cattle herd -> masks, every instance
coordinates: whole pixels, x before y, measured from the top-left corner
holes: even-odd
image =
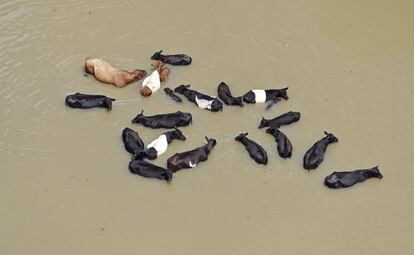
[[[186,152],[176,153],[167,160],[167,168],[161,167],[149,162],[166,152],[168,145],[174,140],[186,141],[186,138],[178,128],[192,124],[192,113],[179,112],[146,116],[143,111],[132,119],[132,123],[155,129],[163,128],[172,130],[163,133],[156,139],[146,146],[137,132],[129,128],[125,128],[122,132],[122,138],[125,148],[131,155],[129,166],[130,172],[148,178],[155,178],[171,182],[174,173],[182,169],[197,167],[199,163],[207,160],[211,152],[217,143],[216,139],[205,137],[206,144]],[[169,88],[164,89],[165,93],[173,100],[179,104],[183,100],[176,94],[180,94],[199,107],[213,112],[222,111],[223,104],[243,107],[244,103],[250,104],[267,102],[269,107],[281,100],[288,100],[288,88],[276,89],[260,89],[250,90],[242,96],[234,97],[231,93],[229,86],[222,81],[217,88],[218,97],[207,95],[190,88],[190,85],[180,85],[173,90]],[[89,57],[85,61],[85,72],[92,75],[100,81],[121,87],[142,78],[145,71],[137,69],[131,72],[115,68],[103,60]],[[144,79],[141,91],[142,96],[149,96],[159,88],[161,83],[167,79],[170,71],[164,64],[179,65],[190,65],[193,59],[185,54],[163,55],[160,50],[150,58],[157,61],[153,66],[154,70],[151,75]],[[299,121],[301,114],[297,112],[288,112],[272,119],[261,119],[258,129],[267,127],[266,132],[274,137],[276,143],[279,156],[283,158],[290,158],[292,154],[292,144],[286,135],[278,129],[282,126]],[[324,183],[329,188],[339,188],[348,187],[371,178],[383,178],[377,166],[372,168],[343,172],[334,172],[325,178]],[[338,138],[334,134],[325,132],[325,136],[316,142],[305,154],[303,160],[303,168],[307,170],[316,169],[324,159],[324,154],[329,144],[338,142]],[[73,108],[81,108],[85,109],[97,107],[106,108],[109,112],[112,108],[112,103],[115,99],[100,95],[90,95],[77,93],[66,97],[66,105]],[[266,151],[262,146],[247,137],[248,133],[243,133],[236,136],[235,140],[243,144],[252,159],[259,164],[267,165],[268,159]]]

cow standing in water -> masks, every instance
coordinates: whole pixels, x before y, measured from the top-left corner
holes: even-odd
[[[180,103],[182,102],[182,99],[175,94],[174,95],[174,91],[167,87],[168,88],[164,88],[165,93],[171,97],[175,102]]]
[[[186,138],[179,129],[174,129],[176,130],[166,132],[164,133],[155,140],[149,144],[145,150],[138,151],[134,157],[134,159],[140,159],[147,158],[152,160],[157,158],[160,154],[161,155],[166,152],[168,146],[173,140],[177,139],[183,141],[187,140],[186,139]]]
[[[151,116],[144,116],[143,111],[135,117],[132,121],[132,123],[139,123],[147,127],[154,128],[152,129],[163,128],[174,128],[178,127],[187,126],[192,122],[192,117],[191,113],[187,113],[179,111],[178,111],[174,113],[162,114]]]
[[[167,167],[173,171],[173,172],[177,172],[178,170],[188,168],[192,168],[196,167],[199,163],[207,160],[210,153],[217,143],[215,139],[210,139],[205,137],[208,143],[204,145],[193,150],[175,154],[167,160]]]
[[[135,69],[134,71],[130,72],[116,68],[112,66],[104,60],[98,58],[90,57],[85,58],[85,72],[92,75],[98,80],[104,83],[112,84],[118,87],[124,87],[129,84],[135,81],[142,79],[147,74],[145,70]]]
[[[198,92],[194,90],[189,89],[190,85],[180,85],[174,89],[174,91],[183,95],[191,102],[195,103],[199,108],[209,110],[213,112],[221,111],[223,108],[223,103],[219,100],[217,98],[206,95]]]
[[[92,95],[77,93],[76,93],[72,95],[68,95],[65,100],[65,104],[70,107],[73,108],[77,108],[86,109],[98,107],[101,108],[105,108],[109,111],[113,110],[112,109],[112,102],[116,100],[115,99],[107,97],[103,95]]]
[[[171,170],[160,167],[149,162],[148,162],[141,160],[134,160],[129,163],[129,168],[131,173],[137,174],[144,177],[149,178],[154,178],[167,181],[170,182],[172,181],[173,173]]]
[[[123,139],[125,149],[130,153],[134,155],[136,153],[144,149],[144,143],[140,137],[138,133],[133,130],[129,128],[125,128],[122,132],[122,141]]]
[[[187,65],[191,64],[192,60],[192,58],[184,54],[164,55],[160,53],[162,53],[162,49],[158,52],[154,53],[152,57],[150,58],[153,60],[159,60],[165,63],[173,65]]]
[[[324,159],[324,154],[329,144],[338,142],[338,139],[331,133],[324,132],[326,136],[315,143],[305,154],[303,163],[303,167],[307,170],[312,170],[317,168]]]
[[[235,138],[235,140],[240,142],[244,145],[250,156],[253,159],[259,164],[267,165],[268,161],[267,153],[266,152],[263,148],[263,147],[247,137],[248,133],[242,133]]]
[[[277,150],[280,157],[285,158],[290,158],[292,154],[292,145],[290,141],[286,135],[284,133],[277,129],[273,127],[271,127],[266,130],[266,133],[270,134],[274,137],[276,142],[277,142]]]
[[[226,83],[222,82],[221,82],[218,87],[218,97],[227,105],[237,105],[242,107],[244,106],[243,101],[241,96],[239,97],[233,97],[230,90],[229,86]]]
[[[284,125],[287,125],[296,122],[301,119],[300,118],[301,114],[298,112],[294,112],[290,111],[288,112],[283,114],[279,116],[272,119],[264,119],[262,116],[262,119],[258,127],[259,129],[265,127],[269,127],[267,126],[273,127],[277,129]]]
[[[368,169],[357,170],[346,172],[334,172],[325,178],[324,183],[327,187],[334,189],[349,187],[357,183],[362,182],[368,179],[373,178],[378,178],[382,180],[383,176],[380,172],[378,166]]]
[[[140,90],[141,95],[145,96],[145,97],[149,96],[160,88],[161,84],[165,82],[166,81],[168,77],[170,72],[169,68],[164,65],[161,61],[157,61],[152,65],[153,69],[153,72],[143,80],[141,89]]]
[[[264,103],[268,101],[272,101],[276,102],[281,99],[283,99],[288,100],[289,98],[287,94],[288,87],[281,89],[269,89],[265,90],[261,89],[257,89],[248,91],[244,96],[243,94],[243,101],[247,103]]]

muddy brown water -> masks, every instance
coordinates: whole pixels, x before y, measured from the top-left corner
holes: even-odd
[[[0,1],[0,219],[0,250],[6,254],[257,254],[409,254],[413,249],[414,222],[413,183],[414,66],[413,1],[340,1],[317,0],[307,1],[118,1]],[[184,83],[214,96],[219,81],[227,82],[236,96],[252,88],[278,88],[289,86],[290,100],[281,102],[267,112],[264,105],[248,105],[244,108],[225,107],[223,112],[213,113],[199,109],[190,103],[176,104],[161,91],[146,99],[138,95],[138,82],[120,90],[82,75],[82,66],[85,56],[98,56],[123,69],[150,68],[150,55],[160,49],[173,53],[186,53],[194,58],[189,67],[171,67],[171,76],[165,86],[172,87]],[[130,124],[131,120],[142,108],[147,115],[178,110],[193,112],[194,123],[182,130],[188,138],[186,142],[175,141],[155,163],[162,165],[174,153],[191,149],[204,143],[204,136],[214,137],[218,143],[209,160],[193,169],[177,172],[171,184],[130,174],[128,170],[129,154],[124,150],[120,137],[122,129],[128,126],[138,131],[146,143],[163,132]],[[287,161],[278,157],[273,139],[257,126],[262,116],[270,118],[290,110],[302,112],[301,122],[282,128],[294,145],[293,157]],[[348,170],[371,167],[379,164],[385,179],[368,181],[345,190],[329,190],[322,185],[323,178],[334,170]],[[303,153],[322,135],[324,130],[332,132],[339,138],[339,143],[329,146],[325,160],[317,170],[308,173],[302,169]],[[65,95],[76,92],[103,94],[117,99],[112,112],[99,109],[81,110],[67,108],[64,104]],[[262,144],[269,154],[269,166],[257,165],[233,138],[241,132],[249,132],[249,137]]]

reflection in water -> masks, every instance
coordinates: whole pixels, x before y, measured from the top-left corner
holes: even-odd
[[[196,2],[183,0],[171,2],[104,1],[0,1],[0,220],[0,247],[4,254],[47,253],[115,254],[136,252],[182,254],[298,254],[377,254],[406,253],[414,248],[410,241],[414,228],[412,198],[414,190],[411,180],[414,176],[409,167],[413,165],[411,128],[414,122],[413,98],[413,34],[410,29],[413,19],[411,1],[352,1],[263,1],[253,5],[247,1]],[[161,49],[169,53],[186,53],[193,57],[193,64],[185,67],[171,67],[171,74],[164,87],[173,88],[181,84],[191,84],[193,89],[215,96],[218,83],[225,81],[235,96],[252,89],[289,87],[289,100],[280,102],[266,112],[263,104],[224,108],[223,112],[215,113],[200,109],[186,101],[179,105],[160,91],[148,98],[140,97],[138,82],[120,89],[83,75],[83,62],[86,56],[98,56],[126,70],[141,69],[150,70],[150,56]],[[166,159],[176,152],[186,151],[202,144],[206,135],[217,140],[217,145],[207,161],[193,169],[177,173],[172,184],[140,178],[128,172],[129,155],[122,146],[121,133],[126,126],[135,129],[147,144],[164,132],[131,124],[131,119],[143,110],[149,115],[180,110],[193,113],[193,124],[182,129],[188,139],[182,143],[173,143],[154,163],[165,166]],[[292,158],[285,161],[278,156],[274,139],[257,127],[262,117],[269,119],[289,111],[301,112],[301,121],[280,129],[291,139],[293,147]],[[382,181],[373,180],[338,192],[323,187],[323,178],[333,171],[365,168],[378,164],[385,177]],[[326,129],[342,138],[328,150],[324,162],[313,172],[304,171],[301,167],[304,153]],[[65,96],[76,92],[106,95],[115,99],[111,113],[103,109],[83,110],[67,108],[64,103]],[[266,149],[269,159],[267,167],[255,164],[233,138],[245,131]]]

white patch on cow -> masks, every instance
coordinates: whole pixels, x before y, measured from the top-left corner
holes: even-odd
[[[156,149],[157,151],[157,156],[161,155],[162,154],[167,150],[168,144],[167,140],[166,135],[162,134],[164,135],[162,135],[152,142],[147,146],[147,149],[152,147]]]
[[[264,103],[266,100],[266,94],[265,90],[252,90],[252,91],[255,95],[255,102],[258,103]]]
[[[209,101],[210,100],[203,99],[199,99],[196,95],[196,98],[195,99],[197,104],[199,108],[211,110],[212,103],[214,99]]]
[[[196,167],[197,164],[193,163],[190,161],[189,162],[189,166],[192,168]]]
[[[142,83],[142,87],[145,86],[146,86],[153,92],[157,91],[160,88],[161,84],[159,74],[157,70],[154,70],[151,75],[146,77],[143,81]]]

